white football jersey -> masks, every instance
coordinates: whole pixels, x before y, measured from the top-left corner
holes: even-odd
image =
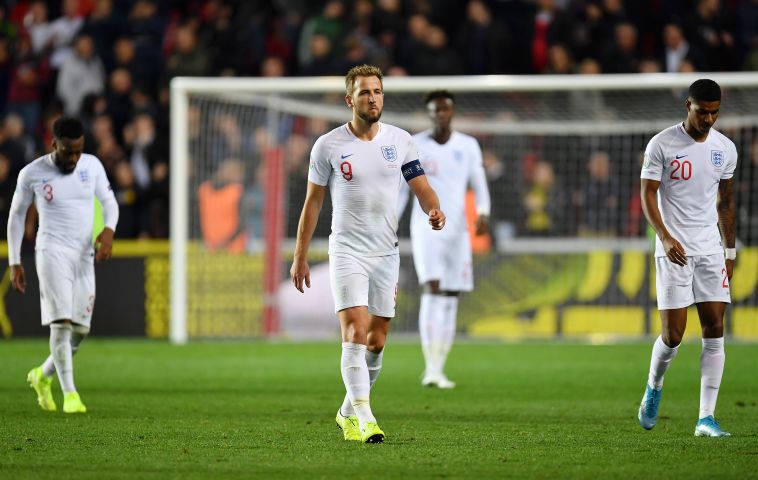
[[[398,252],[397,227],[398,223],[396,207],[401,184],[404,180],[401,167],[418,159],[418,154],[410,134],[402,129],[383,123],[379,123],[379,131],[374,139],[367,141],[360,140],[352,132],[347,123],[321,136],[315,143],[311,153],[308,181],[323,186],[329,185],[333,208],[329,253],[345,253],[369,256],[381,256]]]
[[[646,149],[640,178],[660,181],[658,204],[665,225],[671,235],[683,245],[687,256],[710,255],[723,252],[718,224],[717,199],[719,180],[732,178],[737,162],[737,152],[734,143],[724,135],[712,128],[704,142],[697,142],[685,132],[684,126],[680,123],[664,130],[651,139]],[[656,256],[666,256],[660,239],[656,238]]]
[[[39,226],[36,242],[36,249],[60,250],[64,249],[85,254],[93,252],[92,242],[94,211],[94,196],[96,195],[103,205],[105,226],[115,230],[118,218],[118,206],[104,169],[98,158],[88,154],[82,154],[73,173],[63,174],[54,163],[52,153],[35,160],[21,170],[18,177],[8,225],[9,261],[11,265],[20,263],[20,252],[24,221],[29,204],[33,201],[39,213]]]
[[[446,216],[446,224],[444,229],[436,231],[429,228],[428,215],[424,213],[418,202],[414,201],[411,219],[412,234],[422,233],[434,236],[445,237],[468,234],[465,207],[465,196],[469,183],[474,188],[477,210],[481,214],[490,215],[490,198],[483,163],[481,150],[475,138],[454,130],[445,145],[435,142],[431,129],[417,134],[413,138],[417,146],[421,163],[430,185],[436,193],[440,201],[440,207]]]

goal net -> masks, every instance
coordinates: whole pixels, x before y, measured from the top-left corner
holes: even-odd
[[[385,78],[385,107],[382,120],[414,133],[431,127],[420,98],[428,90],[444,88],[456,94],[455,129],[474,135],[480,143],[492,199],[491,235],[474,238],[476,291],[461,298],[458,331],[474,337],[524,338],[587,337],[598,340],[655,333],[658,327],[653,269],[649,252],[651,241],[639,202],[639,174],[644,147],[655,133],[684,119],[687,86],[699,76],[654,74],[589,76],[518,76]],[[171,340],[178,343],[200,338],[335,338],[339,330],[330,294],[326,249],[332,208],[327,195],[310,250],[312,288],[302,295],[287,280],[296,230],[305,195],[310,149],[316,138],[350,119],[344,100],[344,82],[341,77],[268,79],[176,78],[171,84]],[[741,338],[758,338],[758,73],[708,74],[723,87],[722,113],[715,127],[733,139],[741,156],[734,176],[740,251],[733,281],[733,307],[729,310],[728,333]],[[393,332],[416,333],[419,295],[408,238],[409,207],[400,223],[401,273]]]

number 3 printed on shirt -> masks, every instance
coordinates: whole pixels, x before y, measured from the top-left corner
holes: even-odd
[[[53,189],[52,185],[48,184],[44,184],[42,188],[44,189],[45,195],[44,196],[45,200],[49,202],[53,200],[54,196],[53,195]]]

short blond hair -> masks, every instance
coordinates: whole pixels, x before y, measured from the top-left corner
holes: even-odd
[[[354,67],[350,69],[345,78],[346,94],[348,95],[352,95],[356,78],[359,77],[369,77],[374,76],[378,78],[383,87],[383,74],[379,67],[373,66],[374,65],[363,64]]]

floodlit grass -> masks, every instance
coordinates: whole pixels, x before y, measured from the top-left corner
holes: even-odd
[[[418,345],[391,341],[386,351],[384,369],[372,393],[373,410],[388,437],[384,445],[365,445],[344,441],[333,420],[343,392],[339,370],[340,344],[201,343],[178,348],[160,342],[88,339],[75,359],[77,387],[90,412],[84,415],[63,415],[61,394],[56,380],[53,388],[60,412],[46,413],[37,407],[33,391],[24,383],[27,370],[40,363],[48,351],[46,340],[10,341],[0,345],[0,478],[183,478],[591,478],[758,478],[758,348],[754,345],[728,344],[726,368],[716,416],[733,437],[720,439],[693,437],[699,398],[699,344],[683,344],[666,380],[659,425],[649,433],[638,426],[636,414],[646,379],[651,343],[592,346],[573,344],[504,344],[460,343],[454,347],[447,373],[460,386],[451,392],[420,388],[421,355]]]

